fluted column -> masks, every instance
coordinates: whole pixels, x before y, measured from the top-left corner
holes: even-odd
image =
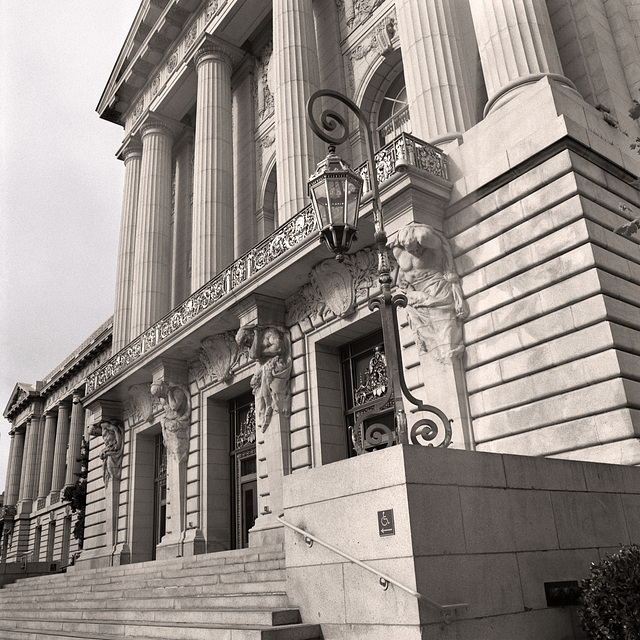
[[[422,139],[439,142],[456,138],[473,124],[472,115],[465,89],[468,83],[464,79],[460,41],[456,29],[451,4],[448,0],[396,0],[397,23],[401,46],[407,95],[413,133]]]
[[[192,238],[192,263],[191,290],[195,291],[233,261],[233,163],[232,130],[231,77],[231,59],[224,47],[208,42],[196,53],[197,83],[196,125],[194,147],[194,179]]]
[[[312,3],[307,0],[273,0],[273,53],[272,62],[275,66],[276,85],[274,90],[277,184],[279,222],[291,218],[308,203],[307,182],[310,175],[315,172],[317,162],[326,155],[322,142],[313,134],[306,121],[306,103],[311,94],[319,88],[319,69],[313,15]]]
[[[253,76],[252,71],[254,60],[250,59],[240,73],[236,73],[236,87],[233,95],[234,149],[234,228],[235,254],[236,258],[252,248],[257,241],[255,216],[256,206],[256,148],[254,132],[255,126],[255,105],[252,92]]]
[[[192,235],[191,237],[192,217],[193,173],[194,146],[192,132],[188,132],[181,144],[180,152],[176,154],[173,191],[174,197],[173,208],[174,214],[172,252],[172,291],[171,308],[175,308],[180,303],[189,295],[191,279],[190,266]]]
[[[131,323],[132,290],[134,278],[134,262],[136,227],[136,221],[142,152],[142,145],[136,140],[132,140],[124,151],[123,156],[125,171],[124,187],[116,277],[116,296],[114,312],[113,345],[114,353],[124,347],[133,337],[130,332]]]
[[[81,451],[81,447],[84,428],[84,409],[81,400],[80,394],[74,393],[73,397],[70,421],[69,441],[66,459],[66,470],[64,486],[70,486],[75,484],[76,480],[76,475],[80,470],[80,462],[78,461]]]
[[[173,135],[171,129],[159,119],[151,118],[141,127],[142,152],[136,226],[133,291],[132,304],[131,336],[136,337],[170,310],[170,289],[171,241],[170,232],[171,210],[172,148]]]
[[[487,91],[489,97],[485,113],[497,108],[516,95],[528,83],[534,82],[544,76],[550,76],[572,87],[572,83],[562,76],[562,68],[545,0],[475,0],[470,5]]]
[[[29,422],[26,433],[25,450],[23,460],[23,464],[22,475],[20,485],[20,491],[19,500],[26,500],[24,499],[33,500],[36,496],[37,484],[37,480],[39,469],[38,448],[38,444],[40,425],[40,417],[33,417]]]
[[[13,430],[11,433],[11,440],[8,463],[4,501],[4,505],[15,505],[19,498],[21,479],[23,457],[25,442],[25,430]]]
[[[32,498],[36,498],[38,493],[40,476],[42,455],[45,431],[46,431],[46,414],[43,414],[40,418],[39,422],[37,440],[37,446],[35,454],[34,469],[34,485]]]
[[[45,415],[45,427],[41,461],[39,479],[38,498],[45,498],[49,493],[51,489],[53,465],[55,447],[57,415],[51,411],[47,411]]]
[[[66,474],[67,444],[68,446],[70,424],[69,420],[70,412],[70,408],[68,402],[62,402],[58,408],[58,416],[56,430],[56,439],[53,465],[52,482],[51,491],[59,491],[63,488]]]

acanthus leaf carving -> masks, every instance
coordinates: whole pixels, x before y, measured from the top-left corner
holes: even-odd
[[[150,387],[150,383],[140,383],[142,384],[132,385],[129,389],[130,398],[127,404],[127,417],[131,420],[133,424],[146,421],[151,422],[154,411],[154,398],[151,394]]]
[[[209,376],[212,382],[226,382],[232,377],[234,368],[239,364],[242,354],[246,355],[246,349],[241,349],[235,339],[235,331],[231,331],[223,333],[209,336],[201,341],[201,348],[199,354],[199,359],[204,368],[203,373]]]
[[[346,256],[342,264],[332,259],[327,259],[312,269],[309,275],[310,284],[302,287],[287,302],[287,324],[291,325],[307,318],[319,317],[325,320],[333,314],[342,317],[348,316],[354,312],[359,301],[368,298],[371,289],[377,281],[377,254],[369,248]]]

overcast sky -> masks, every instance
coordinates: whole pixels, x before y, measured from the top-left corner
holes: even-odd
[[[124,172],[122,163],[114,157],[123,137],[122,127],[100,119],[95,110],[138,7],[139,0],[23,0],[19,2],[0,0],[0,403],[3,412],[16,382],[34,383],[48,374],[113,313],[116,258]],[[5,485],[10,423],[0,417],[0,494]]]

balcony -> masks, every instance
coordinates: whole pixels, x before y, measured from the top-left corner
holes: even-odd
[[[162,347],[174,343],[173,338],[198,324],[200,320],[210,316],[227,302],[237,301],[241,289],[263,271],[273,272],[277,266],[281,266],[283,256],[310,244],[318,229],[310,204],[277,229],[269,236],[231,264],[177,307],[149,328],[87,377],[85,394],[91,395],[118,378],[120,374],[131,369],[148,354],[161,351]],[[442,179],[447,180],[446,156],[441,150],[403,132],[375,155],[376,178],[380,186],[394,176],[396,163],[400,160],[417,169]],[[366,163],[357,168],[364,180],[364,211],[366,207],[366,193],[371,190],[371,173]],[[326,253],[318,249],[305,273],[317,262],[327,257]],[[296,264],[298,276],[305,265]]]

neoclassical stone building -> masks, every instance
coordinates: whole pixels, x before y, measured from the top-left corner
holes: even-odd
[[[639,205],[640,158],[629,146],[640,133],[628,111],[640,88],[640,12],[634,0],[335,0],[143,0],[97,108],[100,117],[124,128],[121,157],[126,169],[113,317],[44,381],[17,385],[3,415],[10,421],[12,442],[3,515],[2,559],[68,562],[79,546],[71,534],[76,517],[60,494],[76,480],[83,436],[88,445],[84,544],[73,571],[282,544],[285,537],[280,515],[302,510],[318,536],[340,541],[322,522],[342,522],[341,530],[364,527],[366,519],[353,496],[396,477],[384,464],[404,455],[405,482],[430,455],[467,470],[508,454],[634,466],[640,464],[640,256],[636,240],[614,233]],[[366,163],[365,137],[353,121],[350,136],[336,151],[365,179],[358,240],[340,263],[320,244],[306,181],[328,152],[306,122],[306,101],[319,88],[332,88],[351,98],[368,117],[376,151],[375,169]],[[399,310],[401,351],[408,391],[446,414],[447,424],[432,430],[429,415],[407,408],[410,446],[386,449],[398,441],[392,406],[375,423],[363,414],[389,388],[379,313],[367,304],[380,291],[371,194],[372,180],[378,183],[396,291],[407,294],[408,307]],[[288,585],[304,594],[304,577],[316,574],[287,546]],[[434,621],[416,611],[401,630],[382,618],[386,636],[406,638]],[[318,612],[326,637],[345,637],[344,624],[366,625],[345,613],[341,622]],[[312,505],[338,498],[345,501],[326,521]],[[305,616],[314,610],[301,594],[295,601]],[[552,469],[583,469],[579,462],[559,464]],[[407,521],[414,527],[410,497]]]

